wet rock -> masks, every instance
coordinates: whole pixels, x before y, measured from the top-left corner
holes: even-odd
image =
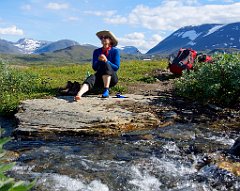
[[[189,110],[182,110],[182,114],[187,115],[193,115],[193,111]]]
[[[16,126],[16,122],[17,123],[15,118],[11,116],[7,117],[0,116],[0,128],[4,130],[1,133],[0,131],[1,135],[2,136],[7,137],[11,136],[11,134],[13,130]]]
[[[205,156],[202,158],[198,161],[197,160],[197,164],[195,166],[196,169],[199,170],[203,167],[211,163],[212,159],[210,156]]]
[[[214,111],[222,111],[223,109],[222,108],[212,104],[208,104],[208,107]]]
[[[86,135],[101,136],[117,136],[130,131],[147,129],[156,127],[159,123],[159,119],[149,112],[138,112],[128,111],[127,109],[120,107],[122,101],[132,105],[136,103],[142,103],[146,105],[151,101],[150,97],[138,95],[127,95],[128,98],[124,99],[113,98],[103,99],[95,96],[85,97],[79,102],[73,102],[73,97],[63,97],[48,99],[37,99],[24,101],[20,106],[19,112],[15,115],[19,122],[18,126],[14,133],[18,137],[32,138],[37,137],[43,137],[46,139],[58,139],[59,135],[71,135],[82,136]]]
[[[236,156],[240,157],[240,136],[235,142],[231,148],[230,147],[229,153],[235,156]]]
[[[211,187],[217,190],[236,190],[236,187],[239,187],[235,184],[238,178],[233,175],[233,174],[226,170],[218,168],[217,166],[213,165],[207,165],[200,170],[198,174],[200,177],[204,178],[208,185],[211,185]]]
[[[177,118],[178,117],[177,113],[173,111],[170,111],[165,113],[164,112],[163,117],[167,120],[173,120]]]
[[[223,161],[223,162],[218,163],[218,167],[226,170],[232,173],[237,176],[240,176],[240,163],[238,162]]]

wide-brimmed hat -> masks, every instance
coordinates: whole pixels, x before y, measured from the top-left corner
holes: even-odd
[[[110,37],[112,42],[112,46],[117,46],[118,42],[118,41],[116,37],[112,32],[107,30],[102,30],[104,31],[100,31],[95,34],[97,35],[100,40],[101,38],[101,37],[105,36],[109,36]]]

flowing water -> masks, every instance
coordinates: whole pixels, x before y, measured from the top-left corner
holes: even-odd
[[[219,158],[222,152],[230,148],[237,136],[238,132],[208,129],[207,126],[190,124],[174,124],[176,125],[142,132],[137,132],[125,134],[118,138],[71,138],[67,137],[61,141],[46,141],[40,140],[36,141],[18,140],[13,140],[6,145],[6,149],[19,153],[16,165],[10,174],[17,179],[26,181],[36,179],[37,183],[34,190],[39,191],[160,191],[158,190],[185,191],[232,190],[240,190],[240,179],[229,172],[218,168],[214,163],[205,164],[201,166],[201,162],[208,156]]]

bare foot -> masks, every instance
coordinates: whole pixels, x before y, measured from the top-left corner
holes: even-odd
[[[79,96],[75,96],[74,99],[75,101],[79,102],[81,99],[81,97]]]

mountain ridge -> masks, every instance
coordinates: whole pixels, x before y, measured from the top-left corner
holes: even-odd
[[[158,54],[167,55],[174,53],[181,48],[190,48],[194,49],[198,51],[211,51],[215,49],[230,49],[234,48],[236,49],[240,49],[240,21],[235,23],[225,24],[206,24],[195,26],[186,26],[179,29],[174,32],[147,52],[146,54]]]

